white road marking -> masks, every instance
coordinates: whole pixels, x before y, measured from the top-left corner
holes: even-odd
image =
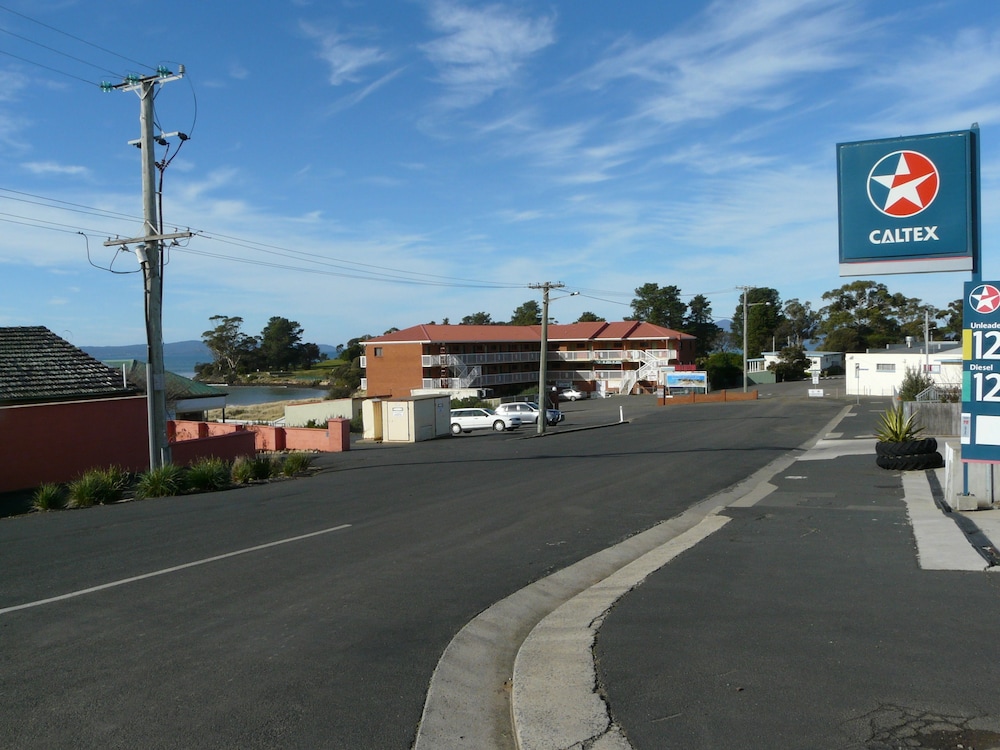
[[[249,553],[318,536],[324,534],[349,528],[352,524],[343,524],[338,526],[290,538],[275,541],[167,568],[111,582],[49,598],[12,606],[0,609],[0,615],[16,611],[40,606],[89,594],[158,576],[163,575]]]

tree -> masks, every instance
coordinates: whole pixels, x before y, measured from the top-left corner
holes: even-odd
[[[260,344],[259,349],[263,366],[269,370],[286,370],[291,369],[299,363],[301,339],[303,330],[298,323],[279,316],[272,316],[260,335]]]
[[[349,340],[346,347],[342,345],[338,346],[338,358],[350,363],[359,358],[364,354],[364,342],[374,337],[367,334]]]
[[[785,346],[780,352],[777,360],[768,365],[768,370],[775,373],[777,382],[784,382],[802,379],[810,367],[812,361],[806,356],[802,345]]]
[[[774,288],[760,287],[745,289],[748,322],[745,340],[747,344],[746,356],[750,359],[759,357],[762,352],[773,347],[777,329],[782,320],[782,308],[779,293]],[[743,323],[743,313],[744,301],[742,295],[734,312],[730,332],[734,347],[742,350],[744,338]]]
[[[738,386],[742,381],[742,355],[732,352],[717,352],[708,356],[702,366],[706,372],[712,389],[722,389]]]
[[[826,336],[825,348],[832,351],[863,351],[869,348],[881,348],[888,344],[900,341],[902,334],[901,317],[905,320],[911,319],[920,302],[898,294],[892,295],[885,285],[868,280],[857,280],[834,290],[824,293],[822,298],[829,303],[820,311],[822,318],[818,331]],[[849,344],[850,348],[835,348]]]
[[[479,312],[463,317],[461,321],[461,325],[493,325],[494,323],[489,313],[485,312]]]
[[[199,375],[206,376],[213,375],[225,378],[227,382],[232,382],[238,374],[246,372],[257,349],[257,340],[241,331],[243,321],[242,317],[234,316],[215,315],[210,317],[209,321],[217,323],[216,327],[202,333],[202,340],[213,355],[213,362],[209,365],[195,367]]]
[[[778,342],[787,346],[798,345],[804,345],[816,336],[817,331],[821,318],[818,312],[813,311],[810,302],[801,303],[796,297],[785,302],[782,319],[774,334]]]
[[[631,301],[632,313],[631,320],[644,321],[656,325],[681,331],[688,306],[680,299],[680,291],[678,287],[673,285],[660,288],[657,283],[648,283],[634,290],[636,297]]]
[[[541,307],[537,301],[533,300],[528,300],[514,310],[510,321],[510,325],[525,326],[539,325],[542,321],[542,312]]]
[[[704,357],[712,350],[721,330],[713,321],[711,305],[708,299],[702,294],[693,296],[688,305],[688,311],[685,316],[680,330],[696,337],[696,357]]]
[[[580,323],[591,322],[606,322],[605,318],[597,316],[595,313],[588,311],[584,311],[579,317],[576,322]]]
[[[939,310],[935,317],[939,320],[944,320],[945,324],[937,329],[946,340],[956,340],[960,338],[962,334],[963,324],[964,306],[962,298],[950,302],[946,310]]]

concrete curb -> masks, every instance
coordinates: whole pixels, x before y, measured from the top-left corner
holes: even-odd
[[[692,529],[650,551],[566,602],[541,621],[530,633],[517,653],[513,676],[512,714],[517,747],[523,750],[565,750],[582,747],[603,747],[609,750],[631,750],[631,746],[611,720],[605,703],[598,693],[592,650],[600,623],[615,602],[668,562],[724,526],[730,520],[713,512]]]

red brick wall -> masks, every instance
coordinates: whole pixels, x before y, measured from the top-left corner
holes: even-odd
[[[422,388],[423,372],[421,361],[423,350],[422,344],[382,344],[366,346],[366,365],[367,393],[382,396],[404,397],[411,395],[411,389]],[[382,349],[382,357],[375,357],[376,345]]]

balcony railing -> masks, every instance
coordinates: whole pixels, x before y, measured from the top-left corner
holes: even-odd
[[[647,361],[650,356],[658,360],[668,361],[677,357],[676,351],[671,349],[655,350],[613,350],[575,351],[567,351],[549,350],[548,360],[582,362],[611,363]],[[539,351],[527,352],[460,353],[437,355],[422,355],[422,368],[449,366],[457,359],[467,366],[535,362],[539,361]]]

